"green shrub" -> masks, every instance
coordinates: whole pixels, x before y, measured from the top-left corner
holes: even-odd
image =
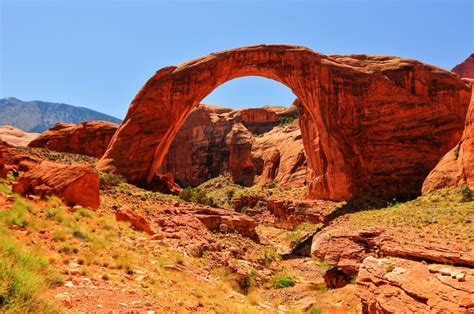
[[[193,202],[198,204],[207,205],[212,205],[213,201],[208,197],[206,191],[204,190],[198,189],[194,189],[190,187],[187,187],[180,192],[179,197],[183,200],[189,202]]]
[[[460,191],[462,195],[461,203],[462,202],[470,202],[474,200],[472,190],[468,187],[470,186],[464,185],[466,186],[461,187]]]
[[[393,199],[387,202],[387,206],[385,207],[390,208],[398,208],[400,206],[401,202],[400,202],[395,198],[393,198]]]
[[[280,125],[287,125],[292,123],[296,118],[297,117],[291,116],[282,116],[284,117],[279,117],[278,121]]]
[[[323,312],[321,307],[315,308],[312,304],[309,310],[309,314],[322,314]]]
[[[255,286],[255,282],[256,272],[255,270],[251,270],[246,276],[239,281],[240,288],[245,291],[248,291],[251,287]]]
[[[188,202],[191,201],[192,195],[193,192],[192,187],[188,186],[179,193],[179,198],[183,200]]]
[[[290,287],[295,285],[295,281],[293,277],[293,276],[290,275],[285,273],[278,273],[274,275],[272,279],[274,289],[275,288],[285,288]]]

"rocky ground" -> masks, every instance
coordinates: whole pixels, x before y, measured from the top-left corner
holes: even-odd
[[[103,173],[97,174],[99,207],[80,205],[94,199],[94,191],[84,192],[94,178],[72,186],[74,193],[54,179],[65,171],[79,171],[68,165],[80,163],[84,169],[95,168],[95,158],[34,148],[7,148],[3,147],[0,172],[5,178],[0,185],[0,267],[2,304],[3,310],[17,312],[148,312],[237,313],[320,313],[393,312],[404,307],[413,311],[429,311],[466,313],[473,310],[474,268],[474,202],[470,190],[458,188],[439,190],[405,203],[393,200],[380,206],[374,199],[354,204],[304,200],[304,190],[270,184],[241,187],[225,176],[216,177],[194,189],[186,189],[177,196],[148,191],[127,183],[120,177]],[[12,192],[25,184],[29,186],[29,192],[21,191],[25,196]],[[69,198],[69,194],[80,195],[82,190],[87,198]],[[58,165],[56,170],[48,170],[51,164]]]

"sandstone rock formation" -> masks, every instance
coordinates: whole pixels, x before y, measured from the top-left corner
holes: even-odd
[[[474,53],[473,53],[465,60],[460,64],[456,66],[451,71],[459,75],[460,77],[465,78],[473,78],[474,80]]]
[[[146,217],[152,230],[157,230],[175,246],[185,251],[188,255],[200,257],[205,250],[216,250],[213,234],[209,231],[218,231],[223,233],[230,232],[237,232],[244,236],[256,239],[257,235],[255,229],[256,225],[255,221],[246,215],[219,209],[207,207],[182,206],[178,208],[173,208],[157,209],[148,213]]]
[[[9,146],[14,147],[19,147],[26,146],[35,138],[40,134],[36,133],[28,133],[8,125],[0,126],[0,143],[4,143]]]
[[[256,167],[252,160],[252,149],[253,141],[252,134],[242,123],[236,123],[233,127],[226,140],[226,142],[229,148],[229,166],[233,181],[244,186],[248,186],[252,185],[256,172]]]
[[[151,229],[146,219],[142,216],[135,212],[131,207],[127,206],[123,206],[115,212],[115,217],[117,221],[123,221],[128,222],[136,229],[140,231],[142,231],[150,235],[153,235],[154,233]]]
[[[329,227],[314,236],[311,250],[311,254],[319,259],[327,262],[333,266],[338,268],[347,275],[355,275],[359,270],[360,265],[365,258],[369,256],[387,256],[396,257],[440,263],[449,263],[447,264],[474,266],[474,253],[469,251],[454,244],[449,246],[438,243],[425,240],[420,240],[410,239],[410,242],[403,239],[397,239],[385,234],[384,230],[380,228],[371,228],[363,230],[350,232],[345,227]]]
[[[98,158],[102,156],[106,149],[113,135],[118,128],[118,125],[109,122],[101,121],[88,121],[77,124],[58,123],[43,133],[29,144],[30,147],[39,147],[60,152],[64,152],[80,154]]]
[[[106,152],[98,165],[98,169],[122,174],[131,182],[150,181],[159,170],[174,138],[192,110],[203,99],[222,83],[238,77],[256,75],[276,80],[289,87],[300,101],[301,120],[303,140],[308,161],[308,191],[310,197],[337,200],[346,200],[362,194],[379,194],[385,196],[400,194],[411,195],[419,193],[423,180],[442,155],[458,141],[461,135],[470,96],[470,89],[453,73],[412,60],[394,57],[357,55],[345,56],[326,56],[303,47],[280,45],[260,45],[219,52],[180,65],[162,68],[147,82],[133,100],[126,118],[114,136]]]
[[[159,191],[166,194],[170,194],[179,195],[179,194],[182,190],[178,184],[176,184],[172,175],[168,173],[168,174],[165,175],[161,174],[157,174],[155,175],[150,183],[150,188],[155,191]]]
[[[448,152],[439,162],[436,166],[430,173],[423,184],[422,191],[424,195],[438,189],[446,187],[452,187],[468,185],[469,186],[474,186],[474,79],[472,82],[473,93],[466,120],[464,132],[462,137],[455,147]]]
[[[80,164],[64,165],[66,164],[59,164],[47,161],[43,161],[37,166],[22,175],[13,187],[13,191],[24,195],[29,194],[33,194],[43,197],[47,195],[56,195],[63,199],[64,203],[69,206],[79,205],[94,209],[98,208],[100,204],[99,193],[99,176],[90,165]]]
[[[381,258],[367,257],[362,263],[356,282],[357,286],[356,293],[361,299],[364,313],[472,313],[474,309],[474,270],[470,268],[456,267],[438,264],[429,264],[396,258]]]
[[[298,113],[296,107],[267,107],[235,110],[202,104],[193,110],[174,139],[160,169],[161,173],[166,174],[171,173],[176,181],[183,187],[188,186],[196,186],[210,179],[223,174],[228,171],[233,173],[238,182],[248,185],[273,181],[282,185],[303,186],[305,181],[306,171],[306,160],[298,120],[286,127],[280,127],[279,119],[286,116],[297,117]],[[240,150],[232,145],[231,131],[236,124],[241,125],[240,130],[246,133],[246,137],[240,139],[240,146],[247,146],[247,156],[241,160]],[[245,177],[240,177],[239,171],[241,167],[253,169]],[[239,165],[240,160],[246,164]],[[249,147],[252,155],[248,154]]]

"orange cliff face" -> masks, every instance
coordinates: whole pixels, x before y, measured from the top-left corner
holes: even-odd
[[[357,55],[345,56],[326,56],[303,47],[283,45],[258,45],[219,52],[180,65],[161,69],[147,82],[133,100],[126,118],[114,136],[106,152],[98,164],[100,170],[120,173],[132,182],[150,182],[159,171],[174,138],[193,109],[209,94],[222,83],[238,77],[256,75],[276,80],[289,87],[300,101],[302,136],[307,158],[308,174],[306,179],[309,197],[336,200],[346,200],[363,195],[417,195],[426,176],[445,152],[455,145],[461,136],[470,97],[470,90],[459,77],[450,72],[412,60],[394,57]]]
[[[174,139],[160,169],[160,173],[170,173],[181,186],[196,186],[210,179],[229,172],[236,182],[246,185],[251,185],[257,183],[266,183],[271,181],[288,186],[305,186],[306,160],[297,115],[297,109],[293,106],[289,108],[279,107],[269,107],[234,110],[201,104],[193,110]],[[291,125],[281,126],[279,119],[290,115],[295,120]]]
[[[474,80],[470,80],[473,89],[473,93],[470,104],[468,113],[466,119],[465,127],[463,135],[459,143],[444,156],[437,165],[430,173],[423,185],[423,194],[426,194],[438,189],[448,187],[457,187],[466,185],[470,186],[474,186]]]

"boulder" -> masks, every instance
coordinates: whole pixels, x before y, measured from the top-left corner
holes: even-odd
[[[29,147],[38,147],[60,152],[74,153],[99,158],[104,154],[112,137],[118,128],[118,125],[103,121],[88,121],[77,124],[58,123],[29,143]]]
[[[447,187],[458,187],[466,185],[470,186],[474,186],[474,83],[472,86],[473,92],[467,116],[463,135],[461,139],[454,148],[449,151],[439,162],[424,181],[422,189],[423,194],[427,194],[435,190]]]
[[[140,231],[142,231],[150,235],[153,235],[154,233],[151,229],[146,219],[142,216],[135,212],[131,207],[127,206],[123,206],[115,212],[115,217],[117,221],[124,221],[129,223],[136,229]]]
[[[64,200],[66,205],[71,206],[78,205],[94,209],[98,208],[100,204],[99,191],[99,175],[90,165],[82,164],[73,164],[69,165],[43,161],[38,165],[22,175],[13,186],[13,191],[24,195],[31,194],[37,195],[43,197],[49,195],[56,195]]]
[[[437,264],[429,265],[425,263],[397,258],[382,258],[366,257],[361,265],[356,284],[356,295],[362,300],[362,313],[474,313],[474,270],[470,268],[448,266]]]
[[[179,195],[179,194],[182,190],[180,186],[174,182],[174,179],[171,173],[167,173],[169,174],[156,174],[153,178],[149,186],[154,191],[158,191],[167,194]]]
[[[40,134],[36,133],[31,133],[25,132],[21,130],[8,125],[0,126],[0,143],[5,143],[12,147],[21,147],[26,146],[35,138]]]
[[[192,256],[201,256],[203,252],[207,250],[211,251],[217,249],[215,242],[214,235],[210,232],[238,232],[244,236],[256,239],[257,237],[255,221],[245,215],[220,209],[207,207],[183,206],[182,207],[158,209],[148,213],[146,218],[153,229],[160,230],[161,234],[165,237],[176,247],[182,250]]]

